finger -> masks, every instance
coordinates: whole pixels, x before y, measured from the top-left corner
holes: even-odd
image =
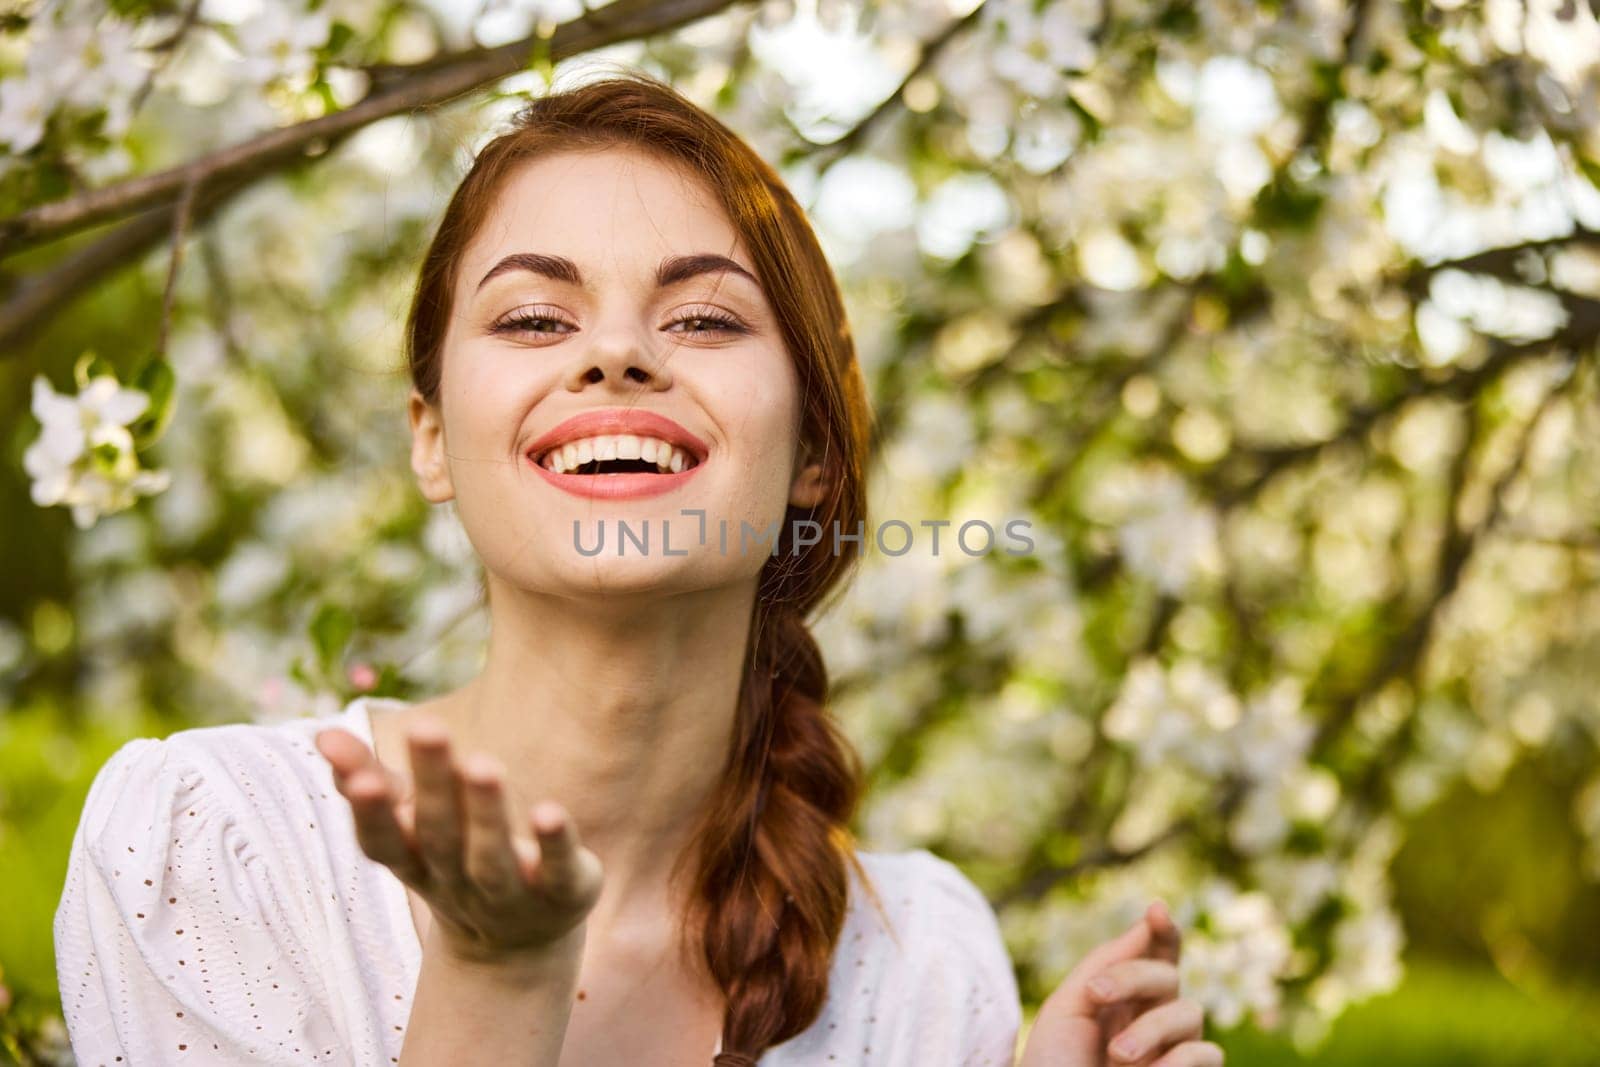
[[[1139,957],[1147,947],[1150,937],[1150,928],[1142,916],[1122,933],[1090,950],[1069,973],[1052,996],[1061,1010],[1073,1015],[1093,1016],[1101,1005],[1088,993],[1087,982],[1114,963]]]
[[[353,775],[365,769],[375,770],[387,780],[392,795],[397,798],[405,798],[410,788],[405,776],[383,765],[376,757],[376,753],[355,735],[341,728],[326,728],[315,736],[315,744],[333,768],[335,786],[345,793],[344,785]]]
[[[1181,932],[1164,901],[1158,899],[1150,904],[1146,911],[1146,918],[1150,926],[1151,940],[1148,953],[1153,958],[1176,963],[1180,957],[1182,936]]]
[[[521,880],[506,814],[503,768],[494,758],[481,754],[475,754],[464,761],[462,770],[466,817],[465,873],[475,884],[492,893],[509,894],[519,889]]]
[[[411,885],[419,884],[426,876],[419,859],[396,819],[392,794],[385,779],[371,768],[357,771],[349,780],[344,794],[350,799],[358,842],[369,857],[388,867],[404,882]]]
[[[413,726],[408,736],[412,776],[414,780],[413,817],[418,849],[430,877],[446,884],[459,883],[465,876],[462,853],[463,842],[461,780],[451,758],[448,735],[440,723],[424,720]]]
[[[1179,994],[1180,982],[1179,971],[1173,963],[1148,957],[1116,962],[1088,981],[1088,990],[1098,1003],[1107,1005],[1137,999],[1166,1000],[1175,998]]]
[[[588,850],[581,847],[572,820],[562,805],[554,801],[542,801],[530,811],[530,822],[538,843],[537,883],[559,897],[576,900],[586,897],[597,887],[597,860]]]
[[[315,735],[314,742],[319,751],[332,767],[337,781],[348,777],[357,771],[376,762],[369,747],[351,732],[335,727],[321,730]]]
[[[1114,1062],[1133,1063],[1180,1043],[1199,1038],[1203,1027],[1203,1011],[1196,1000],[1181,998],[1154,1007],[1144,1012],[1110,1041],[1107,1052]]]
[[[1208,1041],[1190,1041],[1177,1046],[1153,1063],[1151,1067],[1224,1067],[1224,1050],[1218,1044]]]
[[[518,875],[523,886],[536,886],[541,884],[540,865],[541,856],[537,842],[519,833],[513,837],[512,844]]]

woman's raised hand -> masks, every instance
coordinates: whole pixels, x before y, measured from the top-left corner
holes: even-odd
[[[1221,1047],[1203,1039],[1203,1013],[1197,1001],[1179,996],[1180,931],[1163,904],[1157,901],[1124,933],[1091,949],[1040,1007],[1019,1067],[1221,1067],[1224,1061]]]
[[[316,735],[317,747],[332,766],[337,787],[351,805],[359,844],[368,856],[387,867],[427,902],[433,919],[433,931],[451,954],[462,960],[495,963],[537,960],[581,949],[582,923],[599,896],[603,875],[598,857],[579,842],[575,825],[559,803],[544,800],[527,815],[532,834],[517,829],[509,818],[503,767],[491,757],[474,753],[459,764],[453,757],[447,732],[438,722],[425,720],[411,726],[407,738],[411,770],[410,783],[385,769],[365,743],[344,729],[329,728]]]

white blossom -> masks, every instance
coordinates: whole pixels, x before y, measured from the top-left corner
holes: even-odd
[[[1399,920],[1386,908],[1376,908],[1347,917],[1334,930],[1332,966],[1315,980],[1309,992],[1311,1002],[1328,1015],[1335,1015],[1349,1003],[1390,991],[1398,985],[1403,973],[1400,955],[1406,941]]]
[[[98,375],[76,396],[58,394],[41,374],[33,380],[32,411],[41,423],[41,434],[23,454],[23,467],[33,480],[30,493],[39,506],[70,506],[76,526],[88,529],[99,515],[130,507],[138,495],[161,492],[171,480],[167,471],[141,469],[135,456],[133,439],[127,425],[144,413],[150,398],[143,391],[122,387],[113,376]]]
[[[1179,964],[1182,984],[1217,1026],[1226,1029],[1236,1026],[1251,1014],[1269,1025],[1281,1001],[1281,992],[1278,981],[1290,963],[1293,943],[1272,901],[1260,891],[1241,892],[1228,882],[1212,879],[1174,916],[1185,929],[1184,949]],[[1196,910],[1204,917],[1203,928],[1191,930],[1189,925]]]
[[[1290,923],[1299,923],[1305,920],[1326,900],[1339,890],[1340,872],[1337,864],[1326,856],[1273,854],[1260,858],[1256,867],[1259,884]]]
[[[1257,780],[1275,779],[1304,756],[1315,731],[1315,725],[1303,709],[1301,701],[1303,686],[1299,679],[1285,676],[1250,698],[1245,705],[1242,716],[1230,735],[1237,764],[1248,775]]]
[[[24,75],[0,81],[0,142],[6,143],[14,154],[23,153],[34,147],[42,139],[46,123],[55,105],[49,87]]]
[[[1231,761],[1225,733],[1239,720],[1239,701],[1223,681],[1198,660],[1184,658],[1167,671],[1151,658],[1137,661],[1127,673],[1120,695],[1105,716],[1103,729],[1108,737],[1136,746],[1140,763],[1151,764],[1174,758],[1207,775],[1218,775]]]
[[[28,65],[31,78],[45,85],[62,99],[76,106],[91,109],[103,107],[124,113],[113,117],[113,125],[118,125],[124,117],[127,100],[147,76],[142,50],[135,46],[133,27],[120,21],[108,19],[97,24],[89,22],[70,22],[51,29],[29,50]]]
[[[297,11],[288,3],[266,3],[258,14],[240,23],[235,30],[235,38],[243,55],[238,74],[250,83],[263,84],[280,78],[295,81],[310,75],[315,67],[313,52],[327,42],[332,23],[325,10],[316,12]]]
[[[1282,772],[1271,779],[1259,782],[1250,791],[1230,826],[1230,838],[1236,847],[1247,853],[1259,853],[1282,844],[1295,820],[1317,824],[1331,815],[1340,794],[1337,778],[1324,768],[1300,765]]]
[[[939,391],[920,394],[911,406],[902,429],[893,442],[885,464],[891,478],[927,478],[937,481],[947,478],[970,462],[974,451],[976,438],[968,405],[962,399],[947,392]]]
[[[0,618],[0,677],[8,674],[21,666],[28,651],[28,642],[21,627],[6,619]]]
[[[0,83],[0,141],[8,143],[14,153],[26,152],[41,140],[50,113],[62,104],[92,111],[106,110],[105,132],[115,136],[125,131],[131,112],[132,95],[148,74],[143,51],[135,45],[133,26],[110,18],[100,22],[78,21],[58,25],[40,21],[46,27],[30,44],[24,73]]]
[[[237,546],[215,575],[215,596],[218,603],[231,609],[247,608],[275,591],[282,585],[290,570],[290,561],[284,551],[259,541],[247,541]]]
[[[1197,503],[1187,482],[1174,473],[1164,471],[1147,478],[1144,490],[1134,505],[1134,515],[1122,524],[1118,532],[1120,551],[1129,570],[1156,583],[1161,590],[1172,595],[1181,594],[1200,571],[1215,568],[1219,553],[1216,515],[1213,510]]]
[[[431,509],[423,530],[422,539],[423,544],[432,556],[452,566],[465,566],[475,559],[474,549],[459,519],[454,502],[447,502]]]
[[[1081,5],[1058,2],[1048,4],[1042,12],[1035,11],[1031,0],[990,0],[982,17],[986,23],[1003,23],[1005,29],[990,56],[993,71],[1028,96],[1044,100],[1058,95],[1065,85],[1064,72],[1086,70],[1094,62],[1095,50],[1083,28],[1093,22],[1094,12],[1081,10]]]

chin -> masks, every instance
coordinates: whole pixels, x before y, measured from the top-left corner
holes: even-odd
[[[714,545],[706,549],[697,549],[686,556],[636,555],[619,557],[612,552],[585,559],[574,553],[528,583],[527,587],[575,598],[648,594],[667,596],[698,592],[737,583],[755,581],[763,557],[740,560],[736,557],[719,557]]]

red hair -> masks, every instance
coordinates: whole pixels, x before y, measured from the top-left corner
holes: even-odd
[[[641,72],[627,72],[533,99],[512,121],[512,128],[485,145],[455,192],[423,261],[405,332],[412,383],[431,404],[437,401],[445,336],[462,254],[491,211],[500,187],[517,166],[544,155],[621,147],[639,150],[698,176],[721,204],[756,266],[801,385],[801,442],[823,463],[829,492],[813,509],[789,508],[777,547],[760,574],[727,768],[700,821],[694,841],[672,871],[674,884],[692,872],[694,890],[682,932],[692,960],[696,950],[725,998],[721,1067],[752,1063],[768,1048],[799,1034],[815,1021],[825,1005],[831,960],[845,920],[851,863],[866,882],[849,829],[864,782],[860,759],[825,708],[828,682],[824,661],[805,620],[856,563],[860,543],[833,538],[856,533],[865,521],[864,465],[872,422],[839,287],[803,210],[772,167],[730,129],[669,86]],[[826,532],[820,542],[792,555],[789,533],[800,519],[813,519]]]

